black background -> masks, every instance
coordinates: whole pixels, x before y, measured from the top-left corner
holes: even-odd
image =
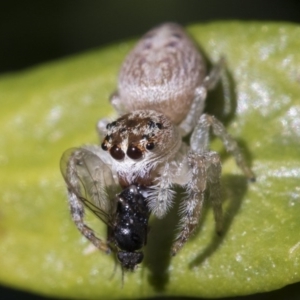
[[[0,73],[22,69],[40,63],[80,52],[131,37],[138,37],[152,27],[165,21],[176,21],[184,25],[189,23],[231,19],[252,20],[263,20],[300,22],[300,0],[164,0],[112,0],[108,1],[100,0],[51,0],[45,1],[35,0],[11,0],[0,3]]]
[[[300,0],[160,0],[112,0],[108,1],[100,0],[13,0],[0,3],[0,73],[4,73],[21,70],[35,65],[85,51],[97,47],[129,38],[140,36],[153,26],[166,21],[175,21],[184,25],[192,23],[219,20],[252,20],[300,22]],[[277,291],[238,298],[247,300],[300,299],[300,284],[295,284]],[[0,288],[0,299],[47,299],[40,296],[19,291],[4,287]]]

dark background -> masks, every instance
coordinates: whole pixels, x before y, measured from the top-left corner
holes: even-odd
[[[51,0],[46,1],[36,0],[13,0],[0,3],[0,73],[16,71],[49,61],[75,54],[97,47],[129,38],[139,36],[155,25],[167,21],[175,21],[184,25],[192,23],[219,20],[251,20],[300,22],[300,0],[159,0]],[[300,299],[300,284],[294,284],[278,291],[239,298],[246,300]],[[46,299],[39,296],[0,286],[0,299]]]
[[[0,3],[0,73],[18,70],[47,61],[77,53],[106,44],[115,42],[129,37],[140,36],[153,26],[165,21],[176,21],[183,24],[216,20],[236,19],[247,20],[264,20],[300,22],[300,0],[164,0],[50,0],[46,1],[34,0],[11,0]]]

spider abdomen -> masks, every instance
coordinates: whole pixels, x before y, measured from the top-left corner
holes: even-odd
[[[194,92],[196,88],[203,80],[206,74],[205,61],[192,40],[180,25],[172,23],[166,23],[157,27],[145,34],[126,58],[120,70],[118,85],[118,96],[119,105],[125,107],[126,111],[131,111],[145,109],[153,109],[159,112],[163,112],[174,124],[180,123],[184,118],[189,110],[194,97]]]

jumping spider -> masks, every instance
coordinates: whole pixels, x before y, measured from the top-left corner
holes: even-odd
[[[176,254],[190,237],[198,224],[206,191],[209,190],[209,199],[211,199],[218,233],[222,228],[222,203],[220,193],[221,164],[219,155],[209,149],[210,128],[221,139],[227,151],[233,155],[238,165],[249,179],[254,180],[254,175],[247,165],[237,144],[227,132],[222,123],[212,116],[203,113],[207,91],[213,89],[219,80],[224,64],[223,58],[214,66],[208,75],[204,58],[182,27],[173,23],[166,23],[148,32],[128,55],[120,70],[117,92],[111,97],[111,103],[120,116],[116,121],[110,123],[102,119],[98,124],[98,130],[101,136],[105,136],[101,146],[93,146],[76,149],[77,155],[83,154],[88,150],[94,153],[98,160],[86,157],[86,164],[95,166],[103,176],[111,171],[116,182],[125,190],[132,186],[143,186],[147,191],[147,196],[143,198],[147,204],[147,209],[157,217],[162,218],[168,211],[172,204],[174,194],[173,185],[181,185],[187,192],[183,200],[180,213],[181,217],[179,231],[171,250],[172,255]],[[74,218],[74,208],[82,202],[86,204],[76,193],[69,193],[69,200],[74,221],[83,234],[84,220]],[[69,190],[77,190],[80,184],[85,184],[95,179],[77,182],[78,172],[65,172],[65,177]],[[68,159],[67,165],[75,164],[76,156],[71,155]],[[181,139],[191,133],[189,146]],[[98,248],[107,252],[107,247],[101,244]],[[89,171],[89,167],[83,166],[83,171]],[[107,213],[107,208],[100,206],[103,211]]]

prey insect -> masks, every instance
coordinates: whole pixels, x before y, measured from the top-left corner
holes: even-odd
[[[96,149],[88,149],[82,148],[79,150],[75,148],[66,151],[63,155],[61,161],[61,171],[67,184],[70,209],[73,220],[80,232],[99,249],[108,253],[112,251],[116,253],[117,258],[125,270],[134,270],[138,264],[142,262],[143,258],[143,254],[140,250],[145,245],[147,240],[149,212],[145,199],[146,191],[143,187],[136,185],[130,185],[119,193],[118,188],[114,182],[111,171],[101,160],[97,155],[97,151],[90,151]],[[107,240],[105,241],[97,237],[92,229],[86,225],[84,219],[85,211],[84,206],[89,209],[107,225]]]

